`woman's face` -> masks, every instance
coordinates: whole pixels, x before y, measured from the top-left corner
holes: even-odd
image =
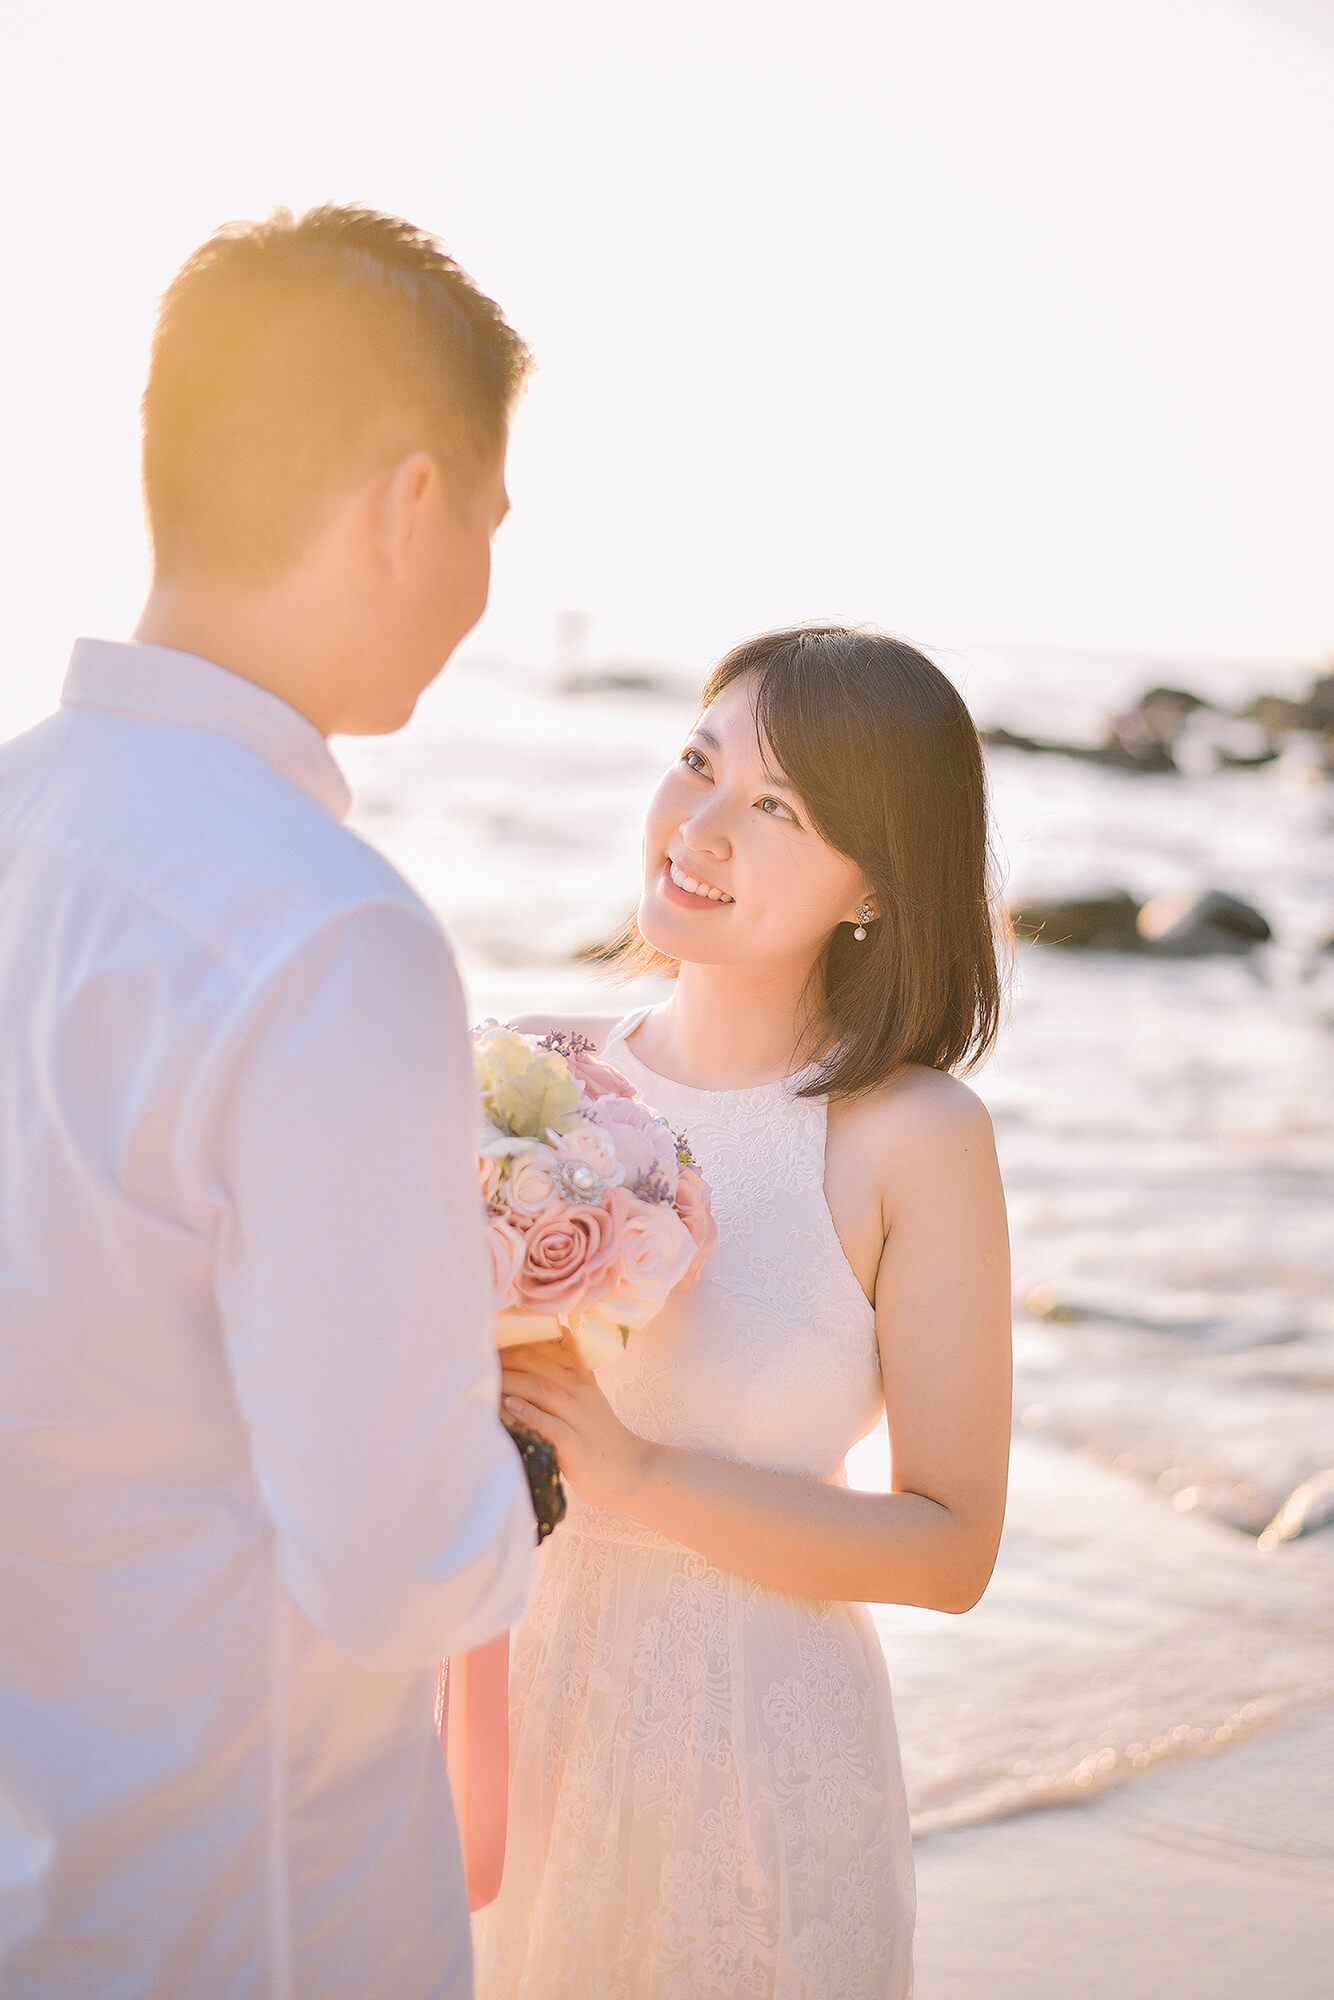
[[[756,676],[750,673],[730,683],[700,717],[676,765],[664,777],[648,809],[644,847],[644,887],[637,921],[648,943],[674,960],[700,963],[813,965],[839,922],[853,919],[870,890],[859,864],[829,846],[812,826],[802,802],[761,742],[755,716]]]

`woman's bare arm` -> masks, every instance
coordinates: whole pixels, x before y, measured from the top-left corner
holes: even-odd
[[[749,1467],[637,1438],[623,1427],[571,1347],[550,1344],[510,1350],[505,1357],[506,1400],[513,1413],[551,1437],[577,1495],[626,1514],[767,1587],[807,1597],[907,1603],[958,1612],[976,1603],[992,1571],[1003,1518],[1010,1423],[1009,1279],[1004,1209],[987,1112],[969,1091],[957,1086],[889,1097],[863,1121],[863,1138],[881,1148],[887,1226],[875,1300],[892,1450],[892,1491],[876,1495]]]

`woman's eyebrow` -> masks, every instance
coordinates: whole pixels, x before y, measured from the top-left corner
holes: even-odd
[[[782,773],[771,768],[766,761],[761,766],[764,781],[778,789],[783,789],[796,794],[796,789],[791,780]],[[692,740],[698,740],[714,751],[720,750],[721,746],[719,739],[706,725],[700,724],[692,731]]]

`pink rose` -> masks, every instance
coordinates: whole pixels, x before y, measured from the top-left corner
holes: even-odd
[[[621,1246],[620,1218],[607,1208],[593,1203],[560,1207],[538,1217],[525,1235],[525,1257],[515,1285],[521,1308],[532,1313],[561,1316],[573,1312],[590,1292],[594,1293],[618,1259]]]
[[[515,1283],[524,1260],[526,1241],[523,1232],[504,1216],[496,1214],[490,1217],[487,1229],[487,1245],[490,1256],[493,1285],[498,1313],[512,1308],[516,1302]]]
[[[637,1201],[622,1188],[609,1193],[606,1203],[619,1228],[619,1256],[612,1286],[590,1302],[589,1313],[608,1324],[636,1329],[655,1317],[689,1269],[695,1253],[694,1238],[669,1203]]]
[[[676,1290],[681,1293],[688,1291],[695,1283],[705,1262],[717,1243],[717,1227],[711,1211],[711,1194],[706,1182],[695,1167],[684,1165],[679,1168],[675,1204],[676,1213],[689,1232],[695,1247],[695,1255],[683,1278],[678,1282]]]
[[[589,1099],[596,1100],[605,1095],[632,1097],[634,1093],[633,1085],[613,1066],[602,1061],[591,1051],[566,1055],[565,1059],[575,1080],[583,1085]]]
[[[624,1169],[626,1185],[634,1191],[656,1181],[666,1202],[674,1198],[677,1174],[677,1150],[674,1135],[643,1103],[633,1098],[607,1095],[587,1107],[585,1114],[611,1136],[619,1160]]]
[[[533,1149],[511,1156],[509,1175],[504,1187],[505,1202],[523,1226],[559,1205],[561,1199],[553,1183],[552,1172],[556,1157],[549,1147],[537,1144]]]

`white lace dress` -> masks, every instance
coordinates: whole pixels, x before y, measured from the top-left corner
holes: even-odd
[[[477,2000],[908,2000],[915,1896],[907,1813],[886,1666],[865,1606],[788,1597],[730,1573],[630,1519],[571,1500],[569,1515],[539,1556],[533,1600],[512,1642],[510,1831],[500,1898],[474,1919]],[[655,1319],[598,1378],[621,1419],[639,1434],[784,1473],[840,1481],[845,1451],[872,1427],[883,1405],[873,1312],[843,1254],[823,1192],[826,1107],[781,1083],[718,1093],[685,1087],[648,1072],[626,1042],[642,1015],[617,1028],[606,1054],[674,1127],[686,1129],[713,1194],[720,1243],[694,1290]]]

